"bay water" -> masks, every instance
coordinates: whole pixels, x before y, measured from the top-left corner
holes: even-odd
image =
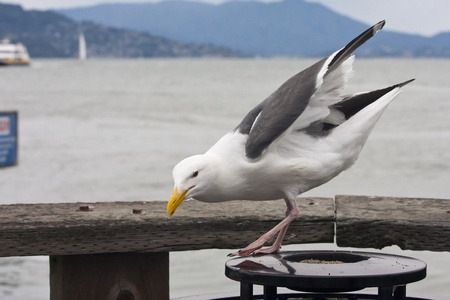
[[[263,100],[288,78],[316,61],[307,59],[137,59],[133,60],[35,60],[29,68],[0,68],[0,110],[17,110],[19,114],[19,164],[14,167],[0,169],[0,204],[123,201],[167,201],[173,189],[171,170],[176,163],[187,156],[204,152],[224,134],[235,127],[249,110]],[[328,183],[303,195],[330,197],[341,194],[436,198],[450,199],[450,85],[450,60],[384,59],[355,60],[354,72],[347,89],[348,93],[383,88],[412,78],[416,78],[390,106],[377,125],[355,165]],[[171,253],[171,297],[223,291],[238,291],[238,284],[227,279],[223,273],[228,250],[208,250]],[[0,299],[49,299],[48,257],[14,257],[0,259]],[[450,256],[449,252],[402,251],[396,247],[389,247],[381,251],[412,256],[428,262],[428,277],[408,287],[413,293],[450,295]],[[290,245],[282,249],[336,249],[336,245]]]

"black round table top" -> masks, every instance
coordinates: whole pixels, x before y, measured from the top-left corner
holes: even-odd
[[[423,261],[408,257],[389,254],[351,251],[289,251],[276,254],[234,258],[226,262],[225,275],[231,279],[246,283],[270,286],[286,287],[295,290],[311,292],[343,292],[360,290],[369,287],[390,287],[418,281],[426,277],[426,265]]]

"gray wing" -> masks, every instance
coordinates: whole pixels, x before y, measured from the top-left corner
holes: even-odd
[[[281,86],[277,90],[261,103],[248,113],[236,129],[241,133],[249,135],[245,148],[246,156],[251,159],[255,159],[262,155],[263,151],[276,139],[284,133],[295,121],[303,112],[307,106],[312,95],[316,92],[318,75],[323,68],[327,68],[327,72],[324,72],[324,77],[327,76],[346,60],[357,48],[369,39],[384,26],[385,22],[381,21],[362,33],[336,54],[327,66],[324,65],[328,57],[323,59],[306,69],[292,77]]]
[[[316,90],[316,81],[317,75],[323,66],[325,58],[317,63],[294,76],[287,81],[264,101],[248,113],[237,128],[240,133],[249,135],[246,145],[246,157],[253,159],[259,157],[266,148],[289,127],[290,127],[304,110],[308,104],[309,100]]]

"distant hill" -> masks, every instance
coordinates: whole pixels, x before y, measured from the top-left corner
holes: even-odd
[[[90,21],[79,23],[56,12],[50,11],[23,10],[21,6],[0,3],[0,39],[8,38],[13,42],[21,42],[26,46],[31,57],[76,57],[78,53],[78,33],[83,30],[86,40],[88,57],[189,57],[218,56],[222,57],[231,56],[243,56],[237,52],[223,47],[180,42],[128,29],[118,29],[96,24]]]
[[[187,1],[174,0],[155,3],[115,4],[106,4],[82,8],[60,10],[59,12],[76,20],[88,20],[111,26],[147,32],[183,42],[206,43],[228,47],[251,55],[270,56],[324,56],[344,45],[369,26],[336,13],[320,4],[306,2],[302,0],[285,0],[281,2],[264,3],[255,1],[237,1],[216,5]],[[385,30],[359,50],[359,54],[365,56],[450,57],[450,33],[442,34],[429,38],[421,36],[391,32]]]

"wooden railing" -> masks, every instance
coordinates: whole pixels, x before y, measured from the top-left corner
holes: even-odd
[[[50,257],[50,299],[113,299],[169,299],[169,252],[215,248],[236,249],[249,243],[271,228],[283,218],[285,211],[284,200],[263,202],[237,201],[209,204],[193,201],[183,203],[172,218],[166,219],[165,202],[121,202],[0,205],[0,256],[17,256],[44,255]],[[442,199],[415,199],[356,196],[338,196],[334,198],[302,198],[298,200],[300,215],[290,226],[283,244],[316,243],[336,243],[341,246],[381,248],[391,245],[397,245],[403,249],[441,251],[450,251],[450,201]]]

